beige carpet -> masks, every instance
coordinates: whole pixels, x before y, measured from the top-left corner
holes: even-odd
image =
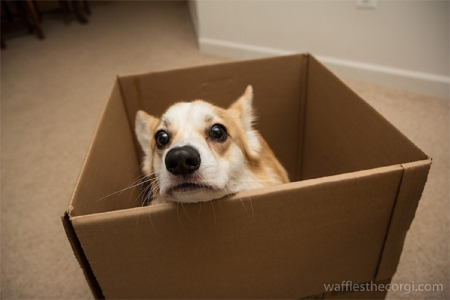
[[[88,299],[92,296],[65,235],[60,219],[68,203],[99,116],[115,75],[228,61],[230,59],[199,53],[186,4],[175,2],[104,2],[91,4],[93,15],[88,26],[83,26],[75,22],[65,27],[62,20],[54,17],[44,19],[45,41],[40,41],[30,35],[7,40],[8,49],[1,51],[1,269],[1,299]],[[442,283],[445,287],[445,292],[390,292],[387,298],[449,298],[449,128],[448,99],[440,99],[355,81],[346,82],[428,154],[434,158],[431,173],[415,219],[408,235],[401,261],[394,282],[407,284]]]

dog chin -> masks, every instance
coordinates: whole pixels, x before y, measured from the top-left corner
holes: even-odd
[[[189,203],[193,203],[204,202],[221,198],[227,195],[225,192],[220,190],[216,190],[206,187],[198,187],[200,188],[188,189],[190,188],[173,190],[160,196],[163,199],[159,199],[168,202],[174,202]]]

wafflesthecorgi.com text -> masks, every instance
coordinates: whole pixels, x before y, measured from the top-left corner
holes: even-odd
[[[413,292],[421,292],[444,291],[444,284],[432,283],[417,283],[413,282],[409,283],[387,283],[387,284],[371,282],[357,284],[350,281],[343,281],[342,283],[334,284],[324,284],[325,292],[337,292],[341,293],[352,292],[362,292],[366,291],[373,292],[385,292],[383,291],[392,292],[403,292],[406,294]]]

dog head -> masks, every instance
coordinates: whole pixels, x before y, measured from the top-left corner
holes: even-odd
[[[135,128],[137,137],[144,154],[142,172],[152,180],[153,197],[162,198],[164,202],[172,201],[177,202],[199,202],[215,199],[247,189],[254,188],[256,183],[250,170],[257,159],[261,149],[261,145],[258,134],[252,127],[254,116],[252,106],[253,90],[249,85],[243,95],[227,109],[220,108],[201,100],[177,103],[169,108],[160,119],[153,117],[142,111],[137,112]]]

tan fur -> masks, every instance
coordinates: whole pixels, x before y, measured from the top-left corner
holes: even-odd
[[[290,181],[287,172],[281,164],[276,158],[271,149],[265,140],[259,134],[259,138],[263,148],[262,153],[259,160],[259,165],[263,166],[260,170],[256,170],[254,172],[257,176],[263,182],[267,182],[267,186],[272,185],[279,183],[289,183]],[[253,166],[249,166],[250,168]]]
[[[233,139],[240,148],[246,157],[246,163],[248,167],[264,186],[268,186],[277,184],[288,183],[289,179],[287,173],[275,156],[273,152],[267,143],[261,135],[257,133],[262,149],[255,155],[248,150],[247,143],[242,123],[235,121],[239,120],[244,112],[243,102],[242,98],[240,98],[230,106],[229,110],[221,110],[217,113],[225,122],[225,124],[230,124]]]

